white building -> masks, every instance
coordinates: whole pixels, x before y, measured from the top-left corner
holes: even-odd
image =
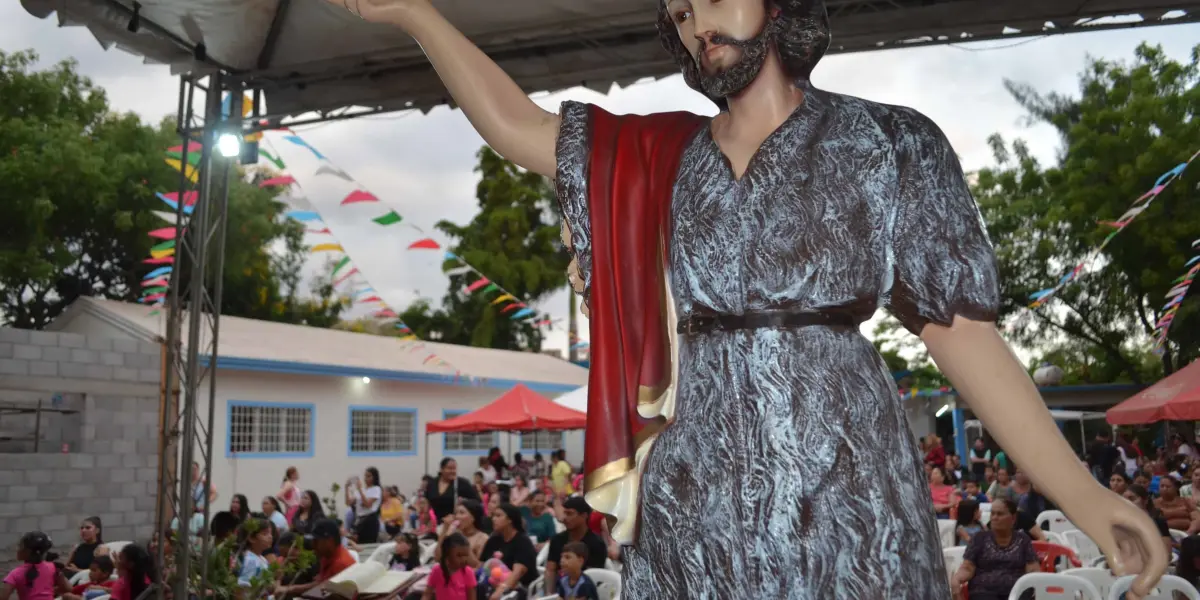
[[[212,481],[221,496],[213,506],[224,509],[234,493],[246,494],[255,511],[264,496],[275,495],[288,467],[298,467],[302,486],[327,498],[333,483],[341,484],[370,465],[379,469],[384,485],[397,485],[406,496],[415,490],[428,463],[431,473],[444,456],[457,458],[460,472],[469,475],[489,448],[498,445],[510,459],[513,452],[565,447],[573,464],[582,460],[582,433],[525,435],[493,434],[437,434],[424,438],[424,424],[474,410],[495,399],[519,382],[552,399],[587,383],[587,369],[544,354],[467,347],[427,342],[420,349],[393,338],[223,316],[220,321],[218,365],[212,423],[213,435]],[[166,314],[155,315],[145,306],[81,297],[48,329],[98,336],[160,343]],[[453,365],[453,369],[425,362],[431,353]],[[200,411],[207,411],[208,389],[203,389]]]

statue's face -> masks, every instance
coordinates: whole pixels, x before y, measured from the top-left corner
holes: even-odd
[[[682,43],[699,67],[702,87],[706,93],[718,97],[725,97],[739,93],[757,76],[765,60],[769,45],[767,8],[764,0],[664,0]]]

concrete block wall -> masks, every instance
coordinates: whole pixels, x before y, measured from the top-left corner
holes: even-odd
[[[157,489],[157,459],[159,406],[158,393],[160,346],[138,341],[92,337],[66,333],[0,329],[0,403],[9,404],[52,393],[68,396],[71,409],[78,409],[78,442],[63,452],[63,445],[43,444],[43,452],[0,452],[0,542],[15,542],[24,531],[39,529],[51,536],[59,546],[69,548],[78,538],[78,524],[89,515],[102,518],[105,540],[147,541],[153,529]],[[45,435],[56,435],[52,428]]]

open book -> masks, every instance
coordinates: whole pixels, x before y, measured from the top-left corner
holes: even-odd
[[[331,595],[351,600],[359,596],[391,594],[408,583],[422,577],[420,573],[391,571],[383,564],[373,561],[367,561],[353,566],[343,571],[323,584],[322,589]]]

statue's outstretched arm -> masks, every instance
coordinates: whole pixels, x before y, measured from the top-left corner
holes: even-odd
[[[556,144],[559,116],[541,108],[490,58],[447,21],[428,0],[328,0],[331,4],[348,9],[369,21],[395,25],[414,37],[425,53],[455,102],[487,143],[505,158],[528,170],[553,178],[556,167]]]

